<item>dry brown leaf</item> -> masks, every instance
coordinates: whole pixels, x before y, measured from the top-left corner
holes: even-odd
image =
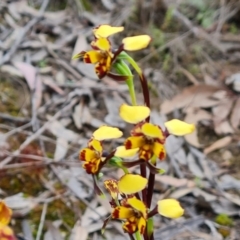
[[[82,240],[86,240],[88,237],[88,233],[87,229],[81,226],[80,221],[79,221],[74,225],[74,229],[73,227],[71,235],[70,238],[70,240],[77,240],[81,239]]]
[[[194,187],[195,185],[196,184],[192,181],[187,179],[182,178],[184,179],[173,178],[175,177],[164,175],[156,175],[155,177],[156,181],[158,181],[167,185],[169,185],[175,187]]]
[[[204,149],[204,154],[209,154],[211,152],[222,148],[225,147],[231,143],[232,139],[232,137],[231,136],[227,136],[225,137],[220,139],[215,142],[208,147]]]
[[[3,65],[0,67],[0,71],[3,72],[5,72],[13,76],[22,77],[22,78],[24,77],[21,71],[20,71],[14,67],[10,65]]]
[[[213,93],[219,90],[219,87],[212,86],[208,85],[202,84],[200,85],[192,86],[184,89],[183,92],[174,97],[172,100],[168,100],[163,103],[161,107],[161,113],[166,114],[167,114],[173,111],[173,110],[185,107],[211,107],[218,104],[218,101],[210,99]]]
[[[218,123],[220,122],[215,122],[214,120],[213,124],[214,122],[214,128],[215,132],[219,135],[226,134],[230,134],[234,133],[234,131],[230,124],[228,120],[222,122]]]
[[[236,129],[237,129],[240,123],[240,98],[238,98],[235,103],[234,108],[233,106],[232,112],[230,118],[230,122],[233,128]]]
[[[180,188],[182,189],[178,189],[172,193],[171,194],[169,197],[170,198],[178,199],[190,193],[192,193],[192,192],[194,188]]]
[[[188,163],[188,167],[191,172],[193,175],[202,179],[204,178],[204,174],[203,171],[197,161],[197,160],[194,155],[190,152],[189,152],[187,156]]]
[[[27,82],[30,89],[33,90],[35,89],[36,73],[36,68],[33,66],[27,63],[21,62],[15,62],[14,64],[16,68],[20,70],[25,78]]]
[[[224,192],[222,193],[226,199],[235,204],[239,206],[240,206],[240,201],[239,196],[227,193],[228,192]]]
[[[229,114],[232,108],[233,103],[233,99],[225,99],[227,98],[223,99],[216,107],[215,105],[212,109],[212,112],[214,116],[214,121],[217,122],[221,122],[228,117]]]
[[[188,109],[187,114],[184,120],[186,122],[191,123],[197,125],[199,121],[206,120],[210,120],[212,117],[212,115],[208,112],[204,110],[200,109],[196,109],[190,108],[192,109]],[[199,148],[203,146],[199,143],[198,136],[197,127],[196,130],[191,134],[184,136],[185,140],[190,144],[195,147]]]
[[[84,34],[80,34],[78,37],[73,50],[72,57],[77,54],[84,50],[85,52],[88,47],[88,44],[86,40],[86,36]],[[77,62],[76,60],[72,60],[71,63],[74,66],[76,66]]]
[[[68,151],[68,143],[66,139],[62,138],[58,138],[57,141],[55,150],[54,155],[54,161],[58,161],[64,158],[66,155]]]
[[[56,92],[61,95],[64,95],[64,91],[53,81],[52,77],[48,76],[41,75],[41,79],[44,84],[49,86],[51,88]]]
[[[204,74],[204,81],[207,85],[211,85],[214,86],[219,87],[219,81],[214,79],[209,75],[208,74]]]

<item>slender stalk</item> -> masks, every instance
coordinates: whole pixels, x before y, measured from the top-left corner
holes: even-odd
[[[147,188],[144,188],[142,191],[142,200],[147,206]],[[146,165],[145,164],[141,164],[140,167],[141,176],[145,178],[146,178]]]
[[[148,182],[148,186],[147,201],[147,207],[150,208],[151,206],[153,192],[154,188],[155,178],[155,174],[154,174],[150,172]]]

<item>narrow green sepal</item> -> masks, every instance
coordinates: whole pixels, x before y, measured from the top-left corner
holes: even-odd
[[[123,170],[125,174],[129,173],[127,168],[124,166],[123,161],[120,157],[117,157],[115,156],[111,158],[108,162],[109,165],[119,168]]]

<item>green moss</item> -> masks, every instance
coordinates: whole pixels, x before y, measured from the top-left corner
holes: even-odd
[[[233,221],[230,217],[225,214],[220,214],[215,218],[215,222],[221,225],[225,226],[229,226],[229,227],[233,226]]]
[[[38,175],[38,174],[33,172],[33,171],[16,173],[11,170],[12,171],[8,171],[3,175],[1,175],[0,188],[4,191],[8,193],[8,195],[13,195],[18,193],[21,192],[28,195],[33,196],[44,190],[44,188],[39,180]]]

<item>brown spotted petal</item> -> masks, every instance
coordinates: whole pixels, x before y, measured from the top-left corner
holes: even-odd
[[[105,187],[108,191],[113,199],[117,199],[118,197],[119,192],[118,187],[118,182],[114,179],[111,179],[104,181],[104,185]]]

